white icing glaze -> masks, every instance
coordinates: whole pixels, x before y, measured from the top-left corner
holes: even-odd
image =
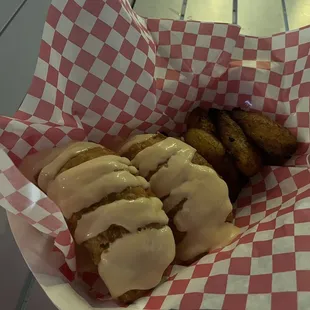
[[[149,229],[136,233],[126,235],[114,242],[107,251],[102,253],[98,270],[100,275],[107,285],[112,297],[117,297],[133,288],[146,290],[158,285],[166,268],[171,262],[175,256],[174,241],[173,234],[168,226],[161,229]]]
[[[238,234],[238,229],[232,225],[225,223],[226,219],[232,208],[228,195],[228,189],[226,183],[218,176],[214,170],[206,166],[192,164],[191,162],[196,150],[180,140],[172,138],[166,138],[166,139],[146,148],[138,153],[132,162],[138,169],[142,176],[147,177],[151,171],[154,171],[160,164],[165,163],[150,179],[151,190],[160,198],[164,199],[164,209],[167,213],[180,203],[183,203],[182,210],[178,211],[174,217],[174,223],[179,231],[187,233],[184,238],[177,246],[177,258],[183,261],[187,261],[192,259],[198,255],[228,243]]]
[[[75,231],[75,239],[78,244],[96,236],[107,229],[113,224],[121,226],[128,230],[130,232],[136,232],[138,228],[143,227],[151,223],[157,223],[163,225],[168,224],[168,218],[162,208],[162,202],[157,198],[152,197],[148,198],[139,198],[135,200],[122,200],[116,201],[107,205],[104,205],[98,208],[94,211],[83,215],[77,224],[77,227]]]

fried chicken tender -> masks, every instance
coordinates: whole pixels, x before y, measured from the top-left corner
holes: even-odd
[[[92,261],[96,270],[95,266],[99,264],[102,251],[109,248],[109,245],[123,236],[129,233],[125,228],[117,225],[111,225],[107,230],[94,237],[89,239],[78,246],[81,250],[86,249],[89,251],[83,251],[89,253]],[[75,231],[78,221],[81,219],[82,215],[95,210],[101,206],[121,199],[130,200],[134,200],[141,197],[149,197],[154,195],[149,190],[145,190],[141,187],[129,187],[119,193],[112,193],[104,197],[98,202],[87,208],[73,214],[69,220],[68,218],[68,226],[71,232]],[[80,153],[76,156],[70,159],[61,169],[58,174],[59,174],[82,163],[104,155],[112,155],[115,153],[108,149],[99,147],[97,148],[93,148]],[[132,290],[125,293],[118,298],[119,301],[123,303],[129,303],[143,296],[147,292],[144,290]],[[160,228],[154,223],[150,228]]]
[[[130,147],[129,150],[123,153],[122,156],[129,158],[131,160],[140,152],[147,147],[155,144],[168,138],[164,135],[159,133],[152,137],[142,142],[138,143],[135,144]],[[213,168],[212,165],[197,152],[196,152],[192,160],[192,163],[199,165],[204,165]],[[158,170],[161,166],[160,166],[156,169]],[[155,170],[153,173],[156,172]]]
[[[224,180],[226,182],[229,189],[229,196],[231,201],[234,202],[240,192],[243,183],[240,175],[232,160],[226,151],[222,143],[211,133],[204,131],[206,130],[195,128],[190,128],[185,135],[185,142],[194,147],[200,155],[201,155],[211,164],[214,169]]]
[[[210,119],[207,112],[204,110],[198,107],[199,108],[194,109],[189,115],[187,119],[187,125],[189,129],[192,128],[198,128],[203,130],[211,134],[215,134],[216,130],[215,126]]]
[[[101,255],[103,252],[108,250],[112,243],[126,235],[132,233],[120,225],[112,224],[104,231],[95,236],[88,239],[79,244],[76,244],[77,264],[79,272],[98,272],[98,266],[101,260]],[[145,197],[145,198],[154,197],[154,194],[148,189],[146,189],[142,186],[130,186],[119,192],[113,192],[105,196],[99,201],[74,213],[68,218],[66,220],[69,229],[73,236],[74,236],[78,223],[82,218],[82,216],[93,211],[102,206],[121,200],[134,200]],[[115,153],[108,149],[98,146],[80,152],[66,161],[64,165],[60,168],[55,177],[66,171],[99,157],[109,155],[115,155]],[[146,294],[149,290],[132,289],[126,292],[117,298],[118,301],[125,304],[130,303]],[[152,229],[161,229],[166,225],[154,222],[140,227],[137,231]]]
[[[261,113],[244,111],[235,108],[232,112],[232,117],[240,126],[248,137],[253,141],[267,154],[266,158],[268,164],[281,165],[295,153],[297,149],[297,139],[288,129],[275,122]]]
[[[240,127],[229,115],[227,111],[221,111],[213,112],[217,114],[215,114],[217,130],[221,140],[223,144],[228,151],[234,159],[238,169],[242,172],[245,176],[250,177],[257,173],[261,167],[262,163],[261,158],[258,152],[250,143]]]
[[[132,161],[136,155],[144,149],[168,138],[164,135],[159,133],[142,142],[136,143],[131,146],[126,152],[122,153],[122,156],[129,158]],[[175,225],[173,220],[176,213],[182,209],[184,201],[182,201],[167,214],[169,218],[169,225],[173,232],[176,243],[177,245],[183,239],[186,233],[184,232],[178,231]],[[200,165],[207,166],[214,169],[212,165],[200,154],[198,150],[195,153],[193,158],[191,162],[194,164]],[[150,179],[152,175],[156,173],[162,166],[167,163],[163,163],[159,165],[155,171],[150,172],[146,179]],[[229,214],[227,221],[232,222],[232,216],[233,215]],[[241,189],[239,189],[235,191],[235,200]]]

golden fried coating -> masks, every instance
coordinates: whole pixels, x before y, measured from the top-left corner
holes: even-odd
[[[112,193],[102,199],[88,208],[86,208],[78,212],[73,214],[71,218],[68,221],[68,225],[71,231],[75,231],[78,220],[81,220],[82,215],[95,210],[100,206],[108,204],[112,202],[117,201],[122,199],[129,200],[134,200],[138,198],[145,197],[154,196],[150,191],[146,191],[141,187],[128,187],[123,191],[119,193]],[[91,250],[92,259],[96,265],[100,262],[100,257],[102,250],[108,248],[109,244],[113,242],[117,239],[128,233],[128,231],[122,227],[114,225],[112,225],[107,231],[103,232],[95,237],[87,240],[82,244]]]
[[[206,111],[198,107],[199,108],[194,109],[188,116],[187,120],[187,124],[188,128],[198,128],[203,130],[209,133],[213,134],[217,131],[216,130],[215,126],[210,119]]]
[[[229,191],[229,197],[232,203],[233,203],[237,200],[238,196],[241,191],[243,186],[248,182],[247,177],[243,176],[239,171],[236,166],[231,156],[226,152],[225,156],[222,161],[215,169],[217,172],[223,179],[227,184]]]
[[[153,145],[157,143],[166,139],[166,136],[162,134],[159,133],[142,142],[133,144],[127,151],[122,154],[122,156],[126,157],[131,160],[141,151],[149,146]]]
[[[214,135],[203,130],[195,128],[190,128],[185,135],[185,142],[192,146],[211,164],[214,169],[224,180],[227,184],[229,191],[230,200],[233,202],[235,201],[242,187],[243,182],[241,181],[241,177],[232,160],[226,151],[223,145]]]
[[[96,147],[83,152],[78,153],[75,157],[71,158],[61,169],[58,173],[59,174],[82,163],[101,156],[114,154],[113,152],[106,148]]]
[[[146,148],[166,139],[167,137],[159,133],[148,139],[142,142],[132,145],[123,155],[131,160],[141,151]],[[167,215],[169,219],[169,225],[173,233],[175,240],[176,244],[182,241],[186,234],[185,232],[179,232],[174,223],[173,219],[177,212],[181,210],[185,201],[181,201],[180,203],[171,210],[169,212]],[[199,165],[209,166],[207,167],[214,168],[210,164],[204,157],[199,154],[197,149],[197,151],[192,159],[192,163]],[[156,170],[151,172],[146,179],[149,180],[152,175],[164,165],[167,163],[163,163],[158,166]],[[231,222],[231,214],[229,219]],[[238,195],[240,190],[238,190],[237,195]],[[194,262],[197,258],[191,261]],[[189,263],[189,262],[186,262],[186,266]],[[240,184],[237,181],[236,184]]]
[[[243,111],[239,109],[232,110],[232,117],[240,126],[248,137],[258,145],[267,155],[267,160],[269,164],[275,164],[280,165],[292,156],[297,151],[297,139],[289,130],[260,113]]]
[[[139,290],[135,289],[137,290],[132,290],[125,293],[119,297],[118,296],[118,301],[123,304],[127,305],[140,298],[146,295],[150,290]]]
[[[222,143],[213,135],[201,129],[195,128],[190,128],[186,133],[184,137],[185,138],[185,142],[194,147],[197,151],[201,155],[213,166],[218,166],[223,160],[226,152],[224,147]]]
[[[225,147],[235,160],[237,167],[244,175],[249,177],[252,176],[258,172],[262,165],[261,158],[258,152],[250,143],[240,127],[229,115],[227,111],[217,111],[216,116],[216,124],[219,135],[222,142]]]
[[[142,142],[132,145],[122,156],[129,158],[131,160],[141,151],[146,148],[166,139],[167,137],[159,133],[152,137]],[[192,160],[192,163],[199,165],[204,165],[212,168],[212,165],[209,164],[206,159],[204,159],[201,155],[196,152]],[[160,168],[159,166],[157,170]]]
[[[111,225],[107,230],[94,237],[87,240],[80,245],[77,246],[78,251],[84,255],[87,250],[88,255],[78,259],[78,263],[82,269],[95,270],[98,268],[94,267],[100,263],[102,252],[108,249],[110,244],[124,235],[130,233],[124,227],[116,225]],[[142,187],[129,187],[119,193],[112,193],[104,197],[99,201],[91,206],[73,214],[67,222],[70,232],[74,235],[78,220],[80,220],[83,214],[93,211],[100,206],[114,202],[122,199],[129,200],[134,200],[141,197],[147,197],[154,196],[150,190],[146,190]],[[98,147],[98,148],[89,149],[80,153],[76,156],[70,159],[61,169],[58,174],[92,159],[102,156],[115,154],[115,153],[105,148]],[[123,303],[130,303],[143,296],[146,292],[145,290],[132,290],[125,293],[118,298],[119,301]],[[162,225],[155,223],[139,228],[139,230],[152,228],[157,229],[162,228]],[[92,267],[89,259],[89,255],[94,266]],[[87,266],[85,269],[85,262]]]

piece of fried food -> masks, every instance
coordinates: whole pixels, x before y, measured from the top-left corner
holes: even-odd
[[[112,193],[104,197],[98,202],[87,208],[73,214],[71,218],[67,221],[71,231],[74,232],[78,221],[79,221],[84,214],[95,210],[100,206],[124,199],[125,200],[135,200],[139,198],[154,196],[150,189],[146,190],[141,187],[129,187],[119,193]],[[94,264],[97,265],[100,263],[102,251],[108,249],[112,243],[130,232],[123,227],[118,225],[111,225],[107,230],[94,237],[82,243],[88,249],[91,254]],[[74,167],[82,163],[100,156],[114,154],[113,152],[105,148],[95,148],[81,153],[67,162],[60,171],[60,173],[66,170]],[[128,304],[143,296],[149,290],[139,290],[135,289],[127,292],[117,298],[122,303]],[[147,229],[161,229],[163,225],[152,223],[140,228],[140,230]]]
[[[210,119],[207,112],[199,107],[195,109],[188,115],[187,120],[187,122],[186,122],[189,129],[192,128],[198,128],[203,130],[211,134],[215,134],[216,130],[215,126]]]
[[[228,151],[234,159],[237,167],[245,176],[250,177],[257,173],[260,169],[262,165],[261,157],[258,152],[250,143],[240,127],[229,115],[228,112],[218,110],[216,113],[216,125],[218,133],[223,144]]]
[[[143,240],[155,244],[150,252],[147,247],[134,246],[131,250],[122,249],[122,255],[129,254],[138,260],[139,255],[143,257],[158,255],[165,256],[164,248],[168,249],[173,252],[165,263],[157,266],[163,272],[173,260],[175,254],[173,250],[175,246],[171,229],[167,227],[168,219],[163,210],[158,207],[163,205],[147,187],[147,182],[137,175],[137,170],[131,165],[129,160],[116,155],[111,151],[101,146],[85,142],[80,142],[81,148],[78,143],[65,147],[58,157],[54,158],[57,162],[53,161],[45,164],[37,177],[37,182],[51,197],[56,203],[64,201],[61,195],[65,193],[65,201],[73,197],[79,198],[79,192],[85,192],[81,199],[86,201],[85,207],[77,209],[74,205],[70,204],[70,209],[64,209],[59,205],[66,219],[69,229],[77,244],[78,251],[76,255],[86,255],[77,259],[80,270],[98,270],[101,277],[100,268],[105,268],[105,264],[101,267],[102,255],[112,253],[117,259],[117,252],[110,251],[120,239],[132,236],[134,238],[140,236]],[[149,283],[147,290],[134,289],[112,296],[122,303],[130,303],[142,296],[149,290]],[[125,213],[117,214],[125,207],[136,213],[135,228],[127,229],[120,223],[129,224]],[[56,173],[48,184],[47,190],[43,185],[43,178],[50,174],[43,172],[45,168],[51,166]],[[150,210],[145,220],[141,210],[137,209],[137,205],[126,205],[125,201],[134,202],[138,200],[143,203],[142,207]],[[110,269],[119,273],[118,268],[126,268],[126,264],[113,269],[114,259]],[[154,273],[154,264],[147,270],[151,278]],[[130,267],[133,273],[137,272],[134,280],[140,277],[139,269],[135,270]],[[165,240],[169,239],[168,244],[164,245],[163,238],[157,236],[163,232]],[[119,281],[128,280],[124,272],[124,277],[119,275]],[[101,177],[108,177],[109,183],[103,182]],[[77,147],[74,151],[68,147]],[[155,215],[151,203],[156,209]],[[52,183],[56,186],[51,191]],[[64,180],[65,187],[60,186]],[[96,218],[100,218],[100,222],[96,222]],[[106,281],[108,288],[111,283]],[[156,248],[156,242],[161,244]],[[144,272],[142,277],[148,277]],[[109,260],[108,255],[103,258]],[[152,233],[145,234],[146,230]],[[115,283],[111,286],[115,289]],[[96,202],[87,204],[91,201]],[[62,160],[58,159],[62,156]]]
[[[165,135],[158,133],[159,134],[155,134],[151,137],[144,141],[134,144],[127,150],[123,153],[122,152],[122,156],[129,158],[131,160],[141,151],[147,147],[153,145],[166,139],[167,138]],[[204,165],[212,168],[212,165],[198,153],[196,152],[192,160],[192,163],[200,165]]]
[[[222,162],[217,168],[216,170],[218,173],[224,180],[227,184],[229,191],[229,196],[232,203],[233,203],[237,200],[238,196],[241,191],[243,187],[247,182],[248,181],[247,177],[246,177],[240,173],[235,164],[234,161],[230,155],[226,152],[225,156]]]
[[[121,154],[129,159],[134,161],[136,157],[142,151],[168,138],[161,134],[155,134],[150,137],[147,135],[145,140],[139,138],[137,143],[132,143],[129,139],[128,144],[122,151]],[[184,231],[179,231],[174,223],[175,217],[179,211],[181,211],[186,200],[182,200],[175,206],[171,210],[167,212],[169,219],[169,225],[173,232],[175,240],[177,246],[183,241],[187,233]],[[207,166],[213,168],[208,161],[197,152],[196,151],[190,163],[203,166]],[[166,162],[159,164],[155,170],[150,171],[146,177],[147,180],[150,180],[155,173],[159,171],[168,167]],[[203,252],[201,254],[187,261],[182,260],[177,262],[188,264],[194,261],[203,255]],[[232,213],[227,214],[227,221],[231,222],[232,218]],[[170,195],[162,197],[162,200],[169,199]]]
[[[229,193],[230,199],[233,203],[236,199],[241,190],[243,182],[241,181],[241,177],[233,162],[230,157],[227,153],[222,143],[211,133],[204,131],[206,130],[195,128],[190,128],[185,135],[185,142],[194,147],[200,155],[201,155],[211,164],[214,169],[224,180],[227,184],[229,189]]]
[[[258,145],[267,155],[267,163],[270,164],[281,165],[295,153],[297,149],[297,138],[286,128],[275,122],[261,113],[244,111],[240,109],[234,109],[232,112],[232,117],[240,126],[248,137]]]
[[[190,128],[185,134],[184,139],[185,137],[185,142],[194,147],[199,153],[201,155],[214,167],[219,165],[223,160],[225,156],[226,152],[224,147],[222,143],[213,135],[201,129],[195,128]]]

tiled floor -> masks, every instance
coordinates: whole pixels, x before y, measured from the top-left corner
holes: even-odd
[[[310,0],[168,0],[131,0],[134,4],[134,8],[141,16],[159,18],[184,19],[199,20],[209,22],[225,22],[230,23],[234,22],[240,24],[242,28],[242,33],[249,35],[268,36],[289,29],[295,29],[310,23]],[[51,0],[0,0],[0,92],[1,96],[0,107],[0,114],[12,116],[20,104],[30,84],[34,70],[44,22],[46,13]],[[34,310],[39,309],[52,310],[56,309],[36,282],[29,286],[32,282],[28,276],[29,272],[16,246],[7,224],[4,213],[0,208],[0,249],[1,253],[0,266],[1,277],[0,282],[1,288],[0,293],[1,309],[8,310],[19,309]],[[2,282],[5,278],[9,279],[4,283]]]

